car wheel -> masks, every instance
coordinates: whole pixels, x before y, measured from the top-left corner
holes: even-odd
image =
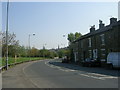
[[[109,67],[111,69],[113,69],[113,65],[111,63]]]
[[[91,67],[91,64],[88,64],[88,67]]]

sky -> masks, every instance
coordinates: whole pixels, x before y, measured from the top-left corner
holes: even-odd
[[[35,47],[39,49],[42,49],[44,44],[47,49],[57,48],[59,44],[60,47],[64,47],[68,45],[67,35],[70,33],[80,32],[83,35],[90,32],[89,31],[90,26],[95,25],[96,29],[98,29],[99,21],[100,20],[102,20],[105,25],[107,25],[111,22],[108,20],[112,17],[118,18],[118,3],[116,2],[10,2],[9,11],[9,32],[12,33],[14,32],[16,35],[16,39],[19,40],[20,44],[21,45],[28,46],[28,41],[29,33],[31,36],[30,40],[31,46],[31,47]],[[6,2],[2,3],[2,30],[5,31],[6,11]],[[31,35],[35,32],[35,36]],[[62,36],[65,35],[65,37]]]

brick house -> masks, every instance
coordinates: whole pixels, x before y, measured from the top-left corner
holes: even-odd
[[[120,52],[120,38],[119,40],[120,32],[120,20],[118,21],[117,22],[117,18],[110,18],[110,24],[106,26],[103,24],[101,20],[99,20],[99,29],[95,30],[95,26],[93,26],[90,28],[90,32],[87,34],[82,36],[78,39],[72,42],[70,48],[71,46],[71,49],[73,53],[73,62],[76,62],[81,63],[81,61],[86,60],[84,59],[88,58],[100,61],[103,64],[105,64],[107,59],[107,55],[111,52]]]

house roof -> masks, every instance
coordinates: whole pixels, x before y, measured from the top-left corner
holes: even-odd
[[[82,36],[76,40],[73,41],[73,43],[83,39],[91,36],[97,34],[107,31],[112,29],[112,27],[119,25],[120,25],[120,20],[115,23],[113,24],[110,24],[100,29],[95,30],[94,32],[90,32]]]

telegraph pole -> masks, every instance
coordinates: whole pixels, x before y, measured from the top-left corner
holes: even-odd
[[[8,0],[7,5],[7,10],[6,14],[7,12],[6,25],[6,71],[8,68],[8,26],[9,22],[8,24],[9,15],[8,17],[9,13],[9,0]]]

